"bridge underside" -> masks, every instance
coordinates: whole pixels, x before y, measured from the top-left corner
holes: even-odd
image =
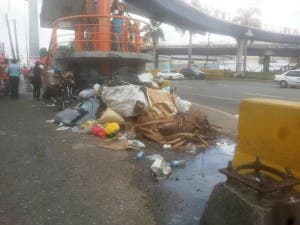
[[[266,42],[277,43],[281,43],[300,44],[300,35],[292,35],[270,32],[252,27],[235,24],[208,15],[194,8],[179,0],[166,1],[158,0],[124,0],[128,3],[132,4],[137,9],[137,13],[148,17],[154,19],[177,26],[186,30],[191,30],[197,32],[201,32],[205,31],[218,34],[230,36],[241,39],[248,39]]]
[[[270,56],[287,57],[300,57],[300,49],[298,48],[251,48],[251,47],[247,49],[247,55],[250,56],[264,56],[266,55]],[[235,47],[222,47],[218,48],[206,47],[193,47],[193,55],[214,56],[224,56],[222,55],[235,56],[237,53],[237,48]],[[188,47],[181,47],[172,46],[168,47],[159,47],[156,52],[160,55],[188,55]],[[151,50],[145,50],[145,52],[151,52]]]

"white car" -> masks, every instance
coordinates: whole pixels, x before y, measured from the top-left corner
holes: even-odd
[[[280,86],[284,88],[290,86],[300,86],[300,70],[291,70],[286,72],[281,75],[275,75],[275,82],[279,84]]]
[[[184,75],[180,73],[178,73],[174,70],[166,70],[158,73],[158,77],[165,78],[163,79],[171,80],[184,79]]]

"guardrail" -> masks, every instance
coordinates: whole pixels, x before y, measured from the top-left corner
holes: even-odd
[[[50,47],[50,51],[54,54],[56,54],[61,46],[65,46],[72,47],[72,51],[108,51],[131,52],[139,53],[142,47],[147,44],[147,40],[144,37],[147,31],[144,27],[149,27],[148,24],[142,21],[123,16],[111,16],[89,15],[80,15],[76,16],[73,16],[61,18],[53,23],[53,29]]]

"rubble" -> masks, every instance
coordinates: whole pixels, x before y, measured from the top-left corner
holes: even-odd
[[[128,76],[121,77],[122,70],[118,71],[117,75],[118,79],[115,85],[103,86],[96,84],[93,89],[82,90],[79,95],[82,101],[75,107],[67,109],[57,114],[54,119],[56,123],[60,123],[64,126],[76,126],[71,131],[79,133],[90,133],[95,135],[104,139],[102,147],[113,150],[122,150],[130,148],[145,148],[144,143],[137,141],[127,141],[135,138],[136,134],[144,137],[162,145],[166,149],[179,150],[193,152],[200,148],[210,147],[210,142],[215,136],[215,131],[210,125],[205,114],[189,102],[181,99],[175,92],[160,90],[166,87],[170,90],[170,84],[161,80],[155,81],[152,74],[145,73],[133,78],[129,76],[134,72],[126,67],[124,70]],[[137,82],[151,84],[152,88],[148,85],[144,86],[135,85],[139,83]],[[156,88],[155,84],[159,84],[161,89]],[[125,78],[126,84],[123,83]]]

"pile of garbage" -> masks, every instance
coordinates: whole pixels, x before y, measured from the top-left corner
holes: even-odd
[[[174,150],[184,150],[192,144],[198,148],[202,148],[209,147],[209,142],[216,136],[208,121],[206,115],[188,101],[183,100],[170,88],[169,83],[162,80],[155,80],[151,73],[140,74],[135,80],[131,77],[127,81],[121,80],[105,86],[95,85],[93,89],[88,89],[80,92],[79,97],[81,102],[76,106],[60,112],[55,116],[54,120],[48,121],[59,124],[58,130],[65,130],[72,129],[73,132],[92,134],[102,139],[100,146],[107,149],[113,150],[136,149],[145,148],[144,144],[136,139],[136,137],[144,137],[162,145],[166,148],[170,148]]]

